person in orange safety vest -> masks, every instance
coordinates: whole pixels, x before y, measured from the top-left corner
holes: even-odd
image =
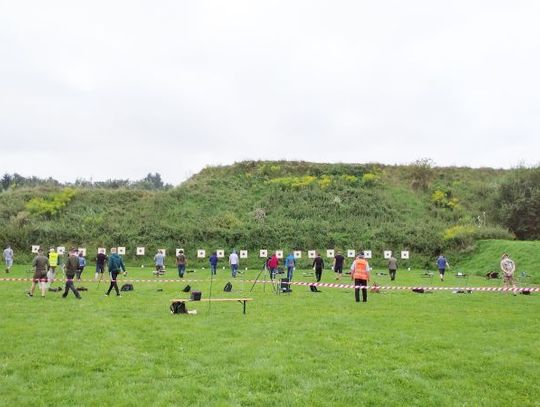
[[[360,289],[359,286],[366,287],[366,288],[362,288],[362,301],[367,302],[367,284],[370,278],[370,269],[368,261],[364,258],[364,254],[361,250],[358,254],[355,260],[351,266],[351,279],[354,280],[355,290],[355,298],[356,302],[360,302],[359,293]]]

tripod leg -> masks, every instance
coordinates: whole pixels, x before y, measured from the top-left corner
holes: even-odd
[[[252,292],[255,286],[259,279],[261,274],[264,270],[261,270],[258,274],[250,290],[250,292]]]

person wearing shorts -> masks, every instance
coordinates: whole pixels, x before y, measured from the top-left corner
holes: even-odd
[[[448,262],[446,258],[441,254],[437,259],[437,261],[436,261],[440,276],[440,280],[443,281],[444,281],[445,270],[450,267]]]
[[[49,259],[43,254],[43,250],[39,248],[37,256],[33,260],[32,265],[34,269],[34,273],[30,290],[26,293],[29,297],[33,297],[34,292],[36,284],[40,284],[41,293],[41,297],[44,297],[47,289],[47,271],[49,267]]]
[[[3,250],[3,255],[5,263],[6,269],[5,267],[5,272],[8,273],[10,272],[13,264],[13,258],[14,254],[13,251],[9,245],[8,245],[4,251]]]
[[[96,257],[96,267],[95,278],[97,281],[99,274],[103,275],[105,269],[105,265],[107,261],[107,257],[105,253],[98,253]],[[103,276],[99,277],[102,278],[102,277]]]
[[[344,261],[345,259],[343,255],[338,251],[334,257],[333,268],[334,272],[338,274],[337,275],[336,280],[337,280],[341,279],[343,270]]]
[[[516,294],[516,285],[514,279],[514,275],[516,267],[515,262],[511,259],[507,253],[503,253],[500,263],[500,268],[503,273],[504,288],[508,291],[510,287],[512,287],[512,291],[515,296]]]

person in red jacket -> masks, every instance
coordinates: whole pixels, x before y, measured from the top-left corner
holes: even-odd
[[[367,288],[367,284],[370,278],[370,269],[367,260],[365,260],[363,252],[359,252],[355,260],[351,266],[351,277],[354,281],[355,289],[355,298],[356,302],[360,302],[359,294],[360,286],[361,286],[366,288],[362,288],[362,301],[367,303]]]
[[[274,253],[270,258],[267,263],[268,268],[270,273],[270,278],[273,280],[278,271],[279,259],[278,259],[276,254]]]

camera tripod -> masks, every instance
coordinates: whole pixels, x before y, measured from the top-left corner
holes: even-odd
[[[259,280],[262,273],[263,273],[268,270],[264,266],[259,272],[255,279],[255,280],[250,290],[251,293]],[[271,283],[274,293],[278,294],[278,288],[276,284],[280,284],[275,282],[271,275],[271,269],[267,271],[270,273]],[[263,291],[265,291],[266,284],[267,280],[264,280],[263,287]]]

